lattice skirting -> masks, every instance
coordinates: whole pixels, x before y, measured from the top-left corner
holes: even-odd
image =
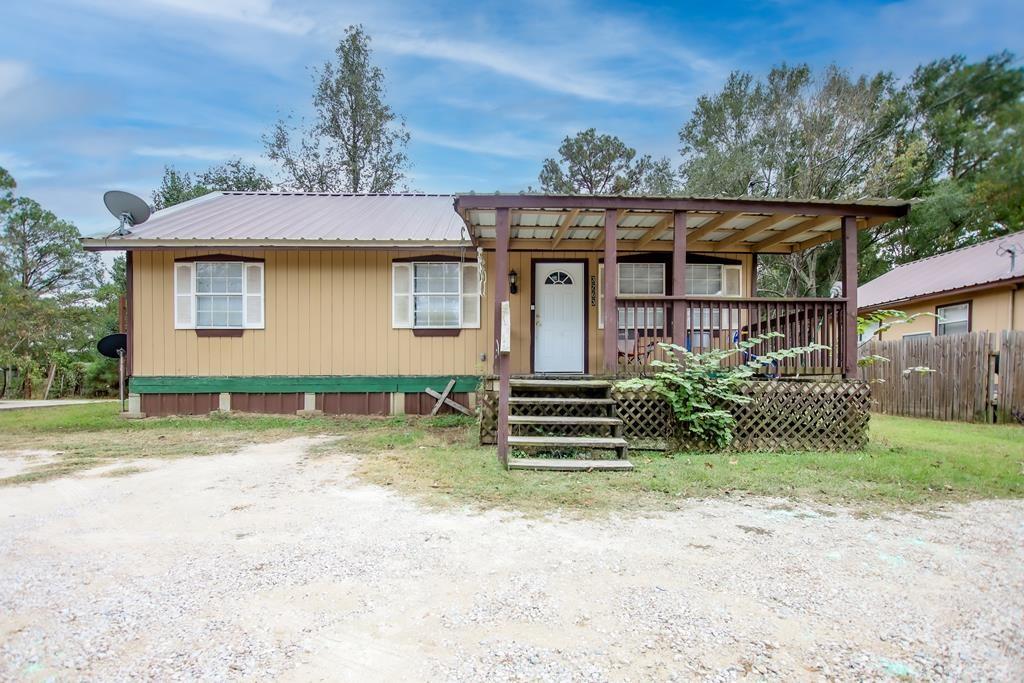
[[[846,451],[862,449],[866,444],[871,389],[867,383],[856,381],[802,381],[770,380],[749,382],[740,387],[740,393],[752,397],[751,403],[731,406],[737,422],[731,450],[780,452],[791,451]],[[624,421],[624,435],[633,448],[695,450],[707,450],[702,444],[691,439],[681,430],[666,402],[649,392],[621,391],[612,392],[618,416]],[[479,398],[481,444],[495,444],[497,417],[497,395],[493,392],[484,391]],[[585,407],[569,406],[570,413],[547,406],[538,406],[539,414],[584,415]]]

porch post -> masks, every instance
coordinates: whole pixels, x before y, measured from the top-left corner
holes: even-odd
[[[605,233],[604,249],[604,367],[606,374],[613,375],[617,374],[618,350],[617,297],[617,225],[618,215],[615,209],[605,209],[604,229]]]
[[[509,259],[508,254],[510,223],[510,209],[499,207],[496,211],[496,248],[494,280],[495,284],[494,311],[494,343],[493,347],[495,370],[499,377],[497,440],[497,453],[499,462],[503,467],[507,467],[509,426],[508,425],[510,389],[510,354],[501,352],[500,346],[502,319],[502,302],[509,300],[508,267]]]
[[[676,210],[673,217],[674,222],[672,276],[672,296],[686,296],[686,250],[687,228],[687,212]],[[685,347],[687,303],[685,300],[675,299],[672,305],[672,340],[675,345]]]
[[[858,276],[858,236],[856,216],[842,216],[842,280],[843,294],[846,301],[846,313],[845,328],[842,335],[843,343],[843,374],[846,379],[856,378],[858,374],[857,298]]]

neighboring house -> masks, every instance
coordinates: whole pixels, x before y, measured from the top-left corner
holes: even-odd
[[[149,414],[196,413],[217,409],[288,412],[311,408],[337,413],[422,413],[435,404],[425,390],[441,391],[454,378],[454,400],[469,404],[481,377],[493,374],[617,375],[648,367],[658,341],[673,341],[694,350],[732,346],[738,339],[774,330],[785,334],[780,346],[821,342],[829,348],[780,370],[831,376],[855,375],[856,233],[908,213],[906,201],[797,201],[745,198],[558,196],[530,195],[358,195],[216,192],[157,213],[126,235],[83,240],[87,250],[125,250],[128,258],[128,362],[134,410]],[[843,241],[847,299],[773,299],[754,297],[756,263],[760,254],[785,254],[836,239]],[[509,301],[510,353],[496,363],[496,337],[503,299]]]
[[[892,327],[880,335],[881,340],[962,334],[979,331],[1024,330],[1024,241],[1024,233],[1016,233],[899,266],[859,288],[858,299],[861,314],[883,309],[899,310],[908,314],[931,313],[905,324]]]

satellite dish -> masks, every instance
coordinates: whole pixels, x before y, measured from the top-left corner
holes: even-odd
[[[128,192],[115,190],[105,192],[103,200],[106,207],[121,222],[117,231],[117,235],[126,235],[130,233],[127,227],[140,224],[148,220],[151,214],[151,210],[144,200]]]
[[[111,358],[119,358],[121,353],[127,352],[127,335],[123,333],[116,333],[103,337],[97,344],[97,349],[103,356]]]

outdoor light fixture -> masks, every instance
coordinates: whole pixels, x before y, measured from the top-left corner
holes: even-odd
[[[518,275],[515,270],[511,270],[508,275],[509,281],[509,288],[510,294],[517,294],[518,290],[517,283],[518,285]]]

